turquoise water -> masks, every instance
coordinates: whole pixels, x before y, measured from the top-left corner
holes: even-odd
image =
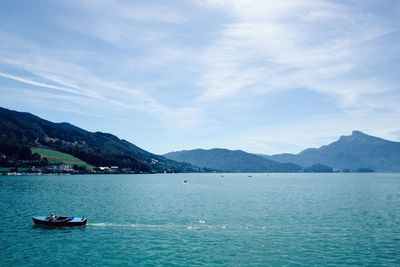
[[[0,177],[0,211],[3,216],[0,228],[0,266],[76,265],[103,266],[307,266],[313,265],[328,266],[346,265],[365,266],[400,266],[400,174],[250,174],[222,174],[164,174],[154,175],[38,176]],[[67,228],[52,228],[34,227],[30,216],[45,215],[51,212],[66,215],[86,216],[89,221],[87,227]]]

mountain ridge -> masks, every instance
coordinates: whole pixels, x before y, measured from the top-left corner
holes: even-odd
[[[209,149],[211,150],[199,149],[172,152],[162,155],[171,159],[182,162],[186,162],[200,167],[204,167],[229,172],[298,172],[302,169],[299,165],[291,163],[279,163],[279,162],[263,158],[263,157],[240,150],[231,150],[220,148]]]
[[[238,153],[243,152],[247,154],[247,159],[253,155],[277,162],[284,163],[292,163],[292,166],[300,166],[302,171],[309,172],[332,169],[342,171],[366,171],[395,172],[400,171],[400,143],[369,135],[355,129],[350,135],[345,135],[341,136],[335,141],[329,144],[320,146],[319,148],[308,148],[297,154],[285,153],[268,156],[269,155],[247,153],[241,150],[226,150],[230,153]],[[205,156],[212,158],[210,155],[205,155],[205,151],[212,153],[221,149],[211,149],[207,150],[201,149],[175,151],[163,155],[166,157],[180,161],[208,167],[215,166],[218,158],[216,157],[206,163]],[[237,164],[235,161],[230,162],[232,166],[225,162],[222,170],[237,170],[233,165]],[[201,152],[203,155],[194,155]],[[258,158],[252,158],[258,160]]]
[[[27,112],[20,112],[7,109],[0,107],[0,153],[10,157],[16,157],[20,159],[27,159],[31,158],[30,147],[39,147],[50,148],[65,153],[70,154],[77,158],[95,166],[118,166],[131,169],[138,172],[187,172],[200,171],[200,169],[189,164],[183,164],[146,151],[127,141],[119,138],[113,134],[100,132],[90,132],[66,122],[54,123]]]
[[[318,163],[325,164],[335,168],[343,169],[346,168],[350,169],[367,168],[371,168],[377,171],[400,171],[400,142],[392,141],[366,134],[360,131],[354,130],[351,135],[343,135],[336,141],[318,148],[309,148],[304,150],[297,154],[293,154],[287,153],[271,155],[271,156],[264,155],[264,157],[281,162],[293,162],[303,166]]]
[[[14,111],[0,107],[0,155],[22,159],[30,159],[32,155],[30,147],[43,147],[69,154],[94,166],[118,166],[128,168],[140,172],[191,172],[215,170],[233,172],[293,172],[336,169],[345,170],[371,169],[382,172],[386,171],[391,172],[400,171],[400,143],[369,135],[356,130],[349,135],[344,135],[332,143],[315,148],[308,148],[297,154],[283,153],[269,156],[249,153],[242,150],[230,150],[222,148],[185,150],[171,152],[162,156],[154,154],[112,134],[98,131],[90,132],[67,122],[54,123],[27,112]]]

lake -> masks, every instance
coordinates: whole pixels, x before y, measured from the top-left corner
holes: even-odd
[[[0,209],[2,216],[0,231],[0,266],[77,265],[106,266],[334,266],[341,265],[400,266],[400,174],[349,174],[169,174],[135,175],[29,176],[0,176]],[[54,228],[34,227],[31,217],[35,215],[46,215],[50,213],[88,217],[88,225],[84,227],[68,228]]]

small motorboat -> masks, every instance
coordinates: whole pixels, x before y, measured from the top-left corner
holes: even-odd
[[[58,216],[51,215],[49,216],[36,216],[32,217],[33,221],[36,225],[55,226],[81,226],[86,225],[87,221],[87,218],[83,217],[78,217]]]

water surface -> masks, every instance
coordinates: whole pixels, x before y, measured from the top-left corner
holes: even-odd
[[[250,174],[215,174],[159,174],[153,175],[22,176],[16,177],[0,177],[0,211],[2,215],[0,230],[0,266],[37,266],[45,263],[58,265],[71,264],[106,266],[306,266],[314,265],[327,266],[347,265],[392,266],[400,265],[400,174]],[[45,215],[51,212],[66,215],[86,216],[89,220],[87,227],[67,228],[52,228],[34,227],[31,220],[33,215]]]

